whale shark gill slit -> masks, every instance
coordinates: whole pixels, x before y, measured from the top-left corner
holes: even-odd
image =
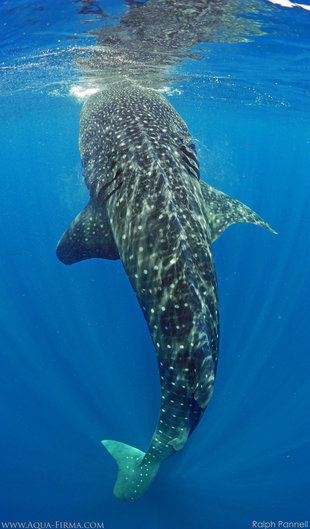
[[[110,197],[122,186],[123,182],[124,181],[120,181],[118,185],[111,191],[106,195],[104,193],[103,187],[98,194],[97,198],[98,202],[102,207],[104,203],[107,202]],[[114,181],[115,181],[117,177],[114,177],[106,186],[110,185]]]

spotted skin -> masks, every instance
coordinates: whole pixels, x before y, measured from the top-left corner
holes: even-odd
[[[232,222],[247,221],[270,228],[261,218],[244,205],[200,182],[199,166],[194,145],[186,124],[164,97],[154,90],[121,84],[91,96],[82,109],[80,124],[80,148],[85,180],[90,192],[90,202],[68,229],[58,244],[57,256],[67,264],[94,257],[113,259],[120,258],[138,299],[148,325],[157,355],[161,389],[161,402],[158,423],[149,447],[146,453],[115,441],[103,441],[104,445],[117,461],[120,472],[113,492],[120,499],[134,501],[144,494],[157,471],[159,463],[182,448],[197,425],[212,395],[218,359],[219,333],[219,321],[217,283],[212,253],[211,242]]]

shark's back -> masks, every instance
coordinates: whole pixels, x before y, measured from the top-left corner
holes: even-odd
[[[192,138],[185,123],[165,98],[155,90],[129,86],[122,86],[107,90],[92,96],[83,108],[80,127],[80,146],[85,178],[93,200],[102,207],[106,209],[114,241],[148,323],[159,359],[160,370],[165,364],[164,385],[175,392],[196,395],[191,407],[190,431],[194,428],[211,395],[214,380],[205,375],[211,370],[215,374],[218,346],[218,319],[216,278],[211,248],[211,235],[204,212],[203,199],[199,178],[199,166]],[[177,371],[183,371],[176,382],[173,377],[171,369],[176,361],[180,363]],[[204,369],[200,367],[205,357]]]

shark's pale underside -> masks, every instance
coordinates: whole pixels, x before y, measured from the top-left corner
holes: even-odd
[[[64,234],[57,247],[57,257],[67,265],[89,258],[121,259],[147,322],[157,355],[161,388],[161,402],[158,423],[147,453],[120,442],[108,440],[101,442],[115,459],[119,468],[113,494],[121,500],[135,501],[145,493],[155,475],[161,462],[182,448],[200,420],[212,394],[218,358],[219,326],[217,285],[211,245],[228,226],[236,222],[251,222],[271,229],[262,218],[240,202],[211,187],[200,180],[198,160],[192,138],[185,123],[165,98],[155,90],[124,84],[109,88],[89,97],[82,110],[80,124],[80,149],[86,185],[90,193],[90,201]]]

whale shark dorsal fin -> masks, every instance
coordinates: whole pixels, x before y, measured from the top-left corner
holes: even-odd
[[[277,233],[260,216],[244,204],[237,200],[214,188],[202,181],[200,181],[204,201],[205,213],[211,232],[212,243],[224,232],[227,227],[234,223],[238,223],[242,222],[251,223],[264,227],[273,233]]]
[[[190,432],[190,428],[188,427],[183,427],[179,432],[178,436],[170,441],[167,442],[172,446],[175,451],[178,451],[182,449],[186,443]]]
[[[86,259],[95,258],[102,258],[114,260],[119,258],[119,254],[115,244],[113,236],[105,209],[101,207],[100,208],[90,201],[88,204],[77,216],[63,235],[58,244],[56,252],[57,257],[65,264],[72,264]]]

